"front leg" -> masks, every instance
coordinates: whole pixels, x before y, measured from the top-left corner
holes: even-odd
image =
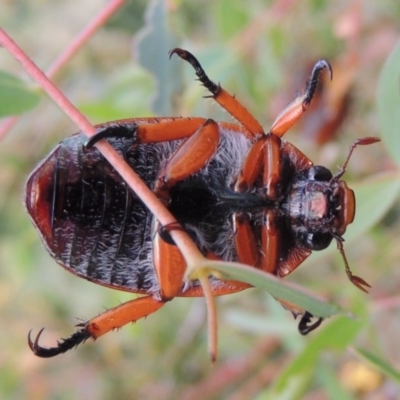
[[[113,138],[120,138],[133,139],[134,143],[153,143],[177,140],[184,139],[192,135],[198,128],[204,124],[206,120],[203,118],[149,118],[137,119],[134,118],[109,122],[102,124],[96,125],[97,131],[86,143],[86,148],[90,148],[102,139]]]
[[[312,71],[310,79],[304,94],[298,97],[294,100],[280,113],[271,127],[270,132],[280,137],[286,133],[294,123],[298,121],[307,109],[315,93],[317,87],[320,74],[326,68],[329,72],[331,80],[333,75],[331,65],[325,60],[319,60],[315,65]]]

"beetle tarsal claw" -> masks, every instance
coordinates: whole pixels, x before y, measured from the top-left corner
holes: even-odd
[[[108,126],[99,127],[96,133],[88,139],[85,145],[85,149],[89,149],[99,142],[100,140],[110,138],[131,138],[136,139],[137,125],[135,124],[120,124],[116,123]]]
[[[169,244],[176,246],[175,242],[172,238],[169,232],[173,230],[178,230],[185,231],[184,227],[179,223],[176,221],[165,225],[159,225],[159,226],[157,230],[162,240]]]
[[[31,331],[29,332],[28,337],[28,344],[30,348],[35,355],[39,357],[46,358],[50,358],[63,353],[77,346],[81,343],[85,342],[91,336],[85,327],[78,331],[73,334],[68,338],[57,341],[57,346],[49,348],[43,347],[39,345],[39,340],[44,330],[44,328],[41,329],[37,335],[34,341],[32,341],[31,336]]]
[[[311,323],[314,317],[310,312],[306,311],[302,317],[299,323],[298,327],[299,331],[302,335],[306,335],[312,331],[319,327],[323,320],[323,318],[319,318],[313,323]]]

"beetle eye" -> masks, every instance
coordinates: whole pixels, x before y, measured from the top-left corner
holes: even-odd
[[[308,249],[317,251],[322,250],[328,247],[331,242],[333,238],[331,234],[327,232],[323,233],[307,233],[304,237],[304,243],[303,243]]]
[[[330,170],[323,166],[316,165],[318,166],[316,166],[311,167],[308,171],[308,178],[312,180],[321,181],[329,181],[331,180],[333,176]]]

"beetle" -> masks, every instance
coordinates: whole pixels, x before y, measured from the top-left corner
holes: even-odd
[[[321,72],[327,69],[332,80],[332,69],[327,61],[319,60],[314,67],[304,93],[297,96],[278,116],[267,132],[236,98],[210,80],[194,55],[184,49],[176,48],[170,51],[192,65],[201,84],[211,93],[211,97],[237,120],[239,125],[202,118],[135,118],[103,123],[96,126],[97,132],[90,140],[81,131],[64,140],[36,167],[27,180],[24,203],[49,253],[59,264],[72,273],[95,283],[119,290],[142,294],[139,298],[124,303],[78,325],[78,330],[68,338],[60,340],[55,347],[48,348],[38,345],[43,328],[33,341],[29,332],[28,343],[34,354],[41,357],[52,357],[65,352],[90,338],[95,339],[108,332],[153,313],[175,297],[204,296],[198,280],[184,282],[186,266],[182,254],[169,235],[170,229],[184,229],[192,238],[202,253],[208,258],[240,262],[283,278],[294,270],[314,251],[325,249],[335,238],[350,281],[364,292],[369,285],[363,279],[351,273],[343,248],[343,235],[355,216],[355,196],[342,178],[355,146],[372,144],[380,140],[375,137],[362,138],[353,143],[342,166],[336,174],[322,166],[317,166],[296,147],[281,138],[304,113],[312,100]],[[177,219],[180,227],[162,226],[93,145],[103,138],[109,141]],[[213,296],[225,295],[249,288],[250,284],[209,276]],[[322,318],[313,323],[311,313],[281,301],[296,316],[302,314],[299,329],[302,334],[306,334],[321,324]]]

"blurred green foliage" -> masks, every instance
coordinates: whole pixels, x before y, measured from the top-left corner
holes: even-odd
[[[36,106],[39,100],[39,96],[30,90],[21,80],[10,74],[0,70],[0,117],[4,117],[25,112]]]
[[[25,114],[0,144],[0,179],[3,189],[0,196],[0,395],[4,399],[198,399],[363,398],[368,395],[400,397],[398,384],[400,315],[398,290],[400,281],[399,164],[399,78],[398,47],[400,6],[396,1],[356,2],[313,0],[298,2],[289,0],[267,1],[211,0],[191,2],[173,1],[130,2],[100,30],[54,79],[65,93],[93,122],[162,114],[208,117],[230,121],[231,117],[210,100],[201,98],[208,93],[194,81],[193,69],[176,58],[168,60],[168,50],[178,45],[195,53],[210,77],[236,96],[266,127],[303,86],[311,64],[324,56],[334,65],[334,79],[327,87],[339,87],[344,81],[340,67],[342,60],[355,59],[356,73],[352,76],[346,117],[329,142],[319,147],[300,124],[285,137],[317,163],[334,169],[341,164],[351,143],[360,136],[382,136],[383,144],[357,149],[349,165],[345,179],[355,183],[358,205],[356,219],[346,235],[345,249],[353,271],[373,286],[368,296],[348,283],[339,253],[333,248],[317,254],[287,278],[341,305],[350,315],[331,318],[314,334],[301,338],[292,317],[262,290],[251,290],[218,299],[220,355],[214,368],[208,359],[204,299],[176,299],[148,318],[56,358],[44,361],[33,356],[26,344],[27,331],[46,326],[42,343],[51,345],[70,334],[77,317],[87,319],[116,304],[131,299],[132,295],[97,286],[63,271],[45,251],[24,210],[21,199],[24,183],[30,171],[62,138],[74,132],[75,127],[44,95],[37,109]],[[0,24],[41,67],[45,68],[101,8],[99,1],[44,0],[39,4],[32,2],[4,2],[0,16]],[[26,79],[24,72],[4,50],[0,55],[0,69]],[[361,379],[353,363],[371,368],[372,378]],[[0,100],[6,93],[0,86]]]

